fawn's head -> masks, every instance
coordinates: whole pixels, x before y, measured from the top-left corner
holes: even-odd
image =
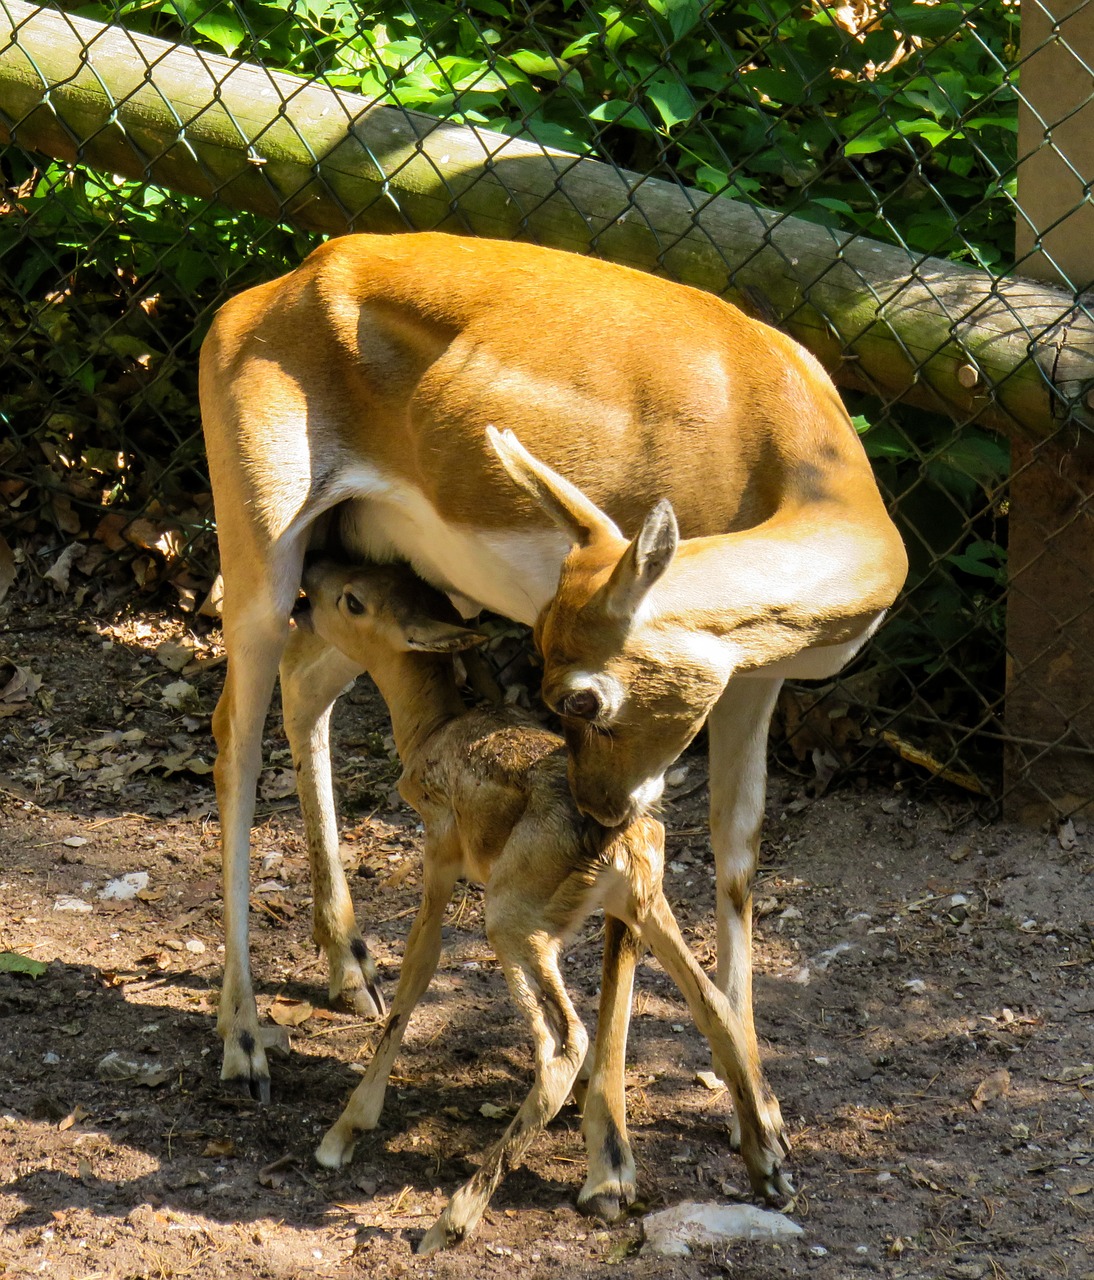
[[[652,591],[671,566],[680,542],[675,515],[668,501],[657,502],[629,543],[611,519],[576,487],[529,454],[511,433],[488,428],[489,438],[507,472],[571,538],[572,547],[562,565],[558,588],[536,622],[535,639],[544,661],[543,698],[562,719],[569,753],[569,782],[579,809],[608,827],[625,823],[660,799],[665,771],[698,731],[729,677],[724,651],[702,634],[659,611]]]
[[[368,669],[390,652],[451,653],[481,644],[484,636],[452,621],[458,616],[446,596],[419,579],[408,566],[397,564],[346,564],[321,557],[306,563],[302,584],[307,598],[305,607],[295,615],[299,624],[310,626],[319,636]]]

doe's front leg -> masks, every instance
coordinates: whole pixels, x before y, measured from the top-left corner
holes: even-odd
[[[759,857],[767,778],[767,742],[770,722],[782,683],[781,679],[745,677],[731,680],[708,717],[710,765],[710,824],[716,871],[717,985],[739,1019],[750,1059],[758,1063],[759,1055],[753,1012],[752,925],[753,907],[752,886]],[[779,1102],[760,1072],[760,1105],[767,1127],[784,1132]],[[731,1125],[731,1145],[741,1147],[741,1118],[735,1111]]]
[[[781,1203],[793,1193],[793,1186],[782,1170],[782,1161],[789,1151],[780,1118],[775,1123],[769,1108],[765,1106],[761,1072],[741,1018],[702,970],[683,937],[667,901],[659,888],[639,924],[640,935],[678,986],[699,1029],[710,1045],[716,1068],[733,1095],[741,1131],[740,1148],[755,1194],[770,1202]]]

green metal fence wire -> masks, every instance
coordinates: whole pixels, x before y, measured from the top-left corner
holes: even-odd
[[[76,32],[109,110],[91,134],[75,126],[45,65],[30,73],[38,111],[52,112],[53,157],[17,144],[28,111],[14,106],[0,77],[0,127],[16,139],[1,154],[0,265],[7,286],[0,302],[0,529],[33,569],[41,593],[66,585],[92,608],[107,608],[123,592],[169,583],[185,609],[199,604],[216,568],[196,406],[196,349],[217,305],[237,290],[291,268],[319,238],[273,154],[275,132],[290,126],[306,182],[321,185],[329,154],[294,120],[316,86],[389,107],[423,143],[400,161],[370,149],[360,160],[375,179],[361,199],[324,187],[345,225],[425,230],[403,182],[409,165],[427,160],[442,199],[431,225],[469,232],[474,183],[509,181],[488,140],[498,134],[532,143],[554,177],[537,192],[511,188],[515,233],[534,239],[542,206],[561,201],[588,230],[588,251],[604,251],[606,229],[634,219],[656,239],[655,269],[673,271],[682,235],[708,237],[711,214],[732,199],[754,212],[758,254],[776,252],[795,269],[778,229],[794,220],[898,247],[907,266],[900,280],[858,278],[882,312],[912,279],[946,324],[931,351],[903,345],[906,365],[922,373],[996,289],[961,311],[931,284],[930,258],[970,265],[990,283],[1047,263],[1065,287],[1056,323],[1089,318],[1078,278],[1052,236],[1090,197],[1088,157],[1066,154],[1054,140],[1083,107],[1085,98],[1052,120],[1041,103],[1023,107],[1023,68],[1049,44],[1065,48],[1081,72],[1094,41],[1070,43],[1071,26],[1054,17],[1038,42],[1024,41],[1018,4],[999,0],[702,3],[698,0],[384,0],[132,0],[46,8]],[[867,653],[833,686],[789,689],[780,710],[783,750],[821,781],[870,752],[996,797],[1013,788],[1045,792],[1037,762],[1094,755],[1089,700],[1042,683],[1052,731],[1023,731],[1008,714],[1008,600],[1046,609],[1041,577],[1069,563],[1082,590],[1069,589],[1070,616],[1045,612],[1043,644],[1021,648],[1018,675],[1036,676],[1082,633],[1092,571],[1072,545],[1089,509],[1085,475],[1059,463],[1083,454],[1086,425],[1068,404],[1036,439],[986,426],[981,410],[996,394],[973,362],[956,375],[974,394],[965,413],[913,372],[914,399],[863,376],[845,398],[911,552],[910,588]],[[142,49],[193,49],[291,73],[268,81],[279,97],[265,125],[227,111],[221,144],[250,156],[253,212],[236,210],[222,175],[195,140],[203,119],[226,111],[228,81],[203,54],[210,91],[201,103],[166,92],[167,53],[144,53],[129,95],[155,90],[172,123],[166,144],[125,131],[130,177],[87,165],[103,135],[122,128],[128,99],[99,70],[106,39],[103,22],[170,42]],[[1007,564],[1015,478],[1051,469],[1066,489],[1055,519],[1038,526],[1018,572]],[[1046,221],[1019,205],[1019,165],[1049,149],[1076,181],[1076,201]],[[730,291],[764,318],[793,329],[826,277],[851,259],[845,245],[788,306],[741,282],[751,258],[725,263]],[[479,129],[481,174],[454,180],[427,142],[433,128]],[[579,156],[610,166],[622,196],[609,213],[582,208],[570,180]],[[0,64],[43,10],[5,0]],[[667,182],[689,215],[674,231],[650,218],[648,194]],[[1047,326],[1012,306],[1008,326],[1034,351]],[[368,148],[342,97],[329,95],[338,134]],[[159,175],[176,156],[201,176],[172,186]],[[1028,111],[1028,150],[1019,152],[1020,108]],[[1077,786],[1063,810],[1094,797]],[[847,352],[859,335],[837,334]]]

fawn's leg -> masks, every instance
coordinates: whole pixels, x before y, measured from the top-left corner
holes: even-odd
[[[640,947],[638,936],[620,919],[606,914],[601,996],[591,1074],[586,1084],[583,1106],[583,1127],[589,1167],[588,1177],[576,1203],[582,1211],[612,1222],[623,1215],[636,1196],[636,1173],[626,1125],[625,1063],[634,976]]]
[[[540,930],[531,936],[519,928],[508,930],[503,922],[491,921],[488,905],[488,932],[515,1001],[526,1019],[535,1043],[535,1077],[531,1090],[501,1139],[486,1154],[480,1168],[456,1193],[419,1245],[418,1253],[427,1254],[456,1245],[477,1225],[503,1175],[518,1166],[532,1141],[559,1111],[570,1091],[588,1047],[588,1038],[565,989],[558,966],[560,939]]]
[[[409,935],[394,999],[380,1040],[367,1071],[339,1118],[326,1133],[316,1153],[317,1162],[329,1168],[338,1168],[351,1160],[358,1133],[376,1128],[382,1110],[389,1077],[411,1013],[427,988],[439,962],[444,911],[451,898],[460,868],[459,860],[445,857],[439,848],[427,838],[423,872],[423,900]]]
[[[768,728],[782,680],[740,677],[730,682],[708,717],[710,768],[710,825],[716,872],[717,930],[717,984],[741,1022],[751,1061],[759,1061],[753,1014],[752,985],[752,886],[758,860],[766,790]],[[778,1101],[761,1075],[761,1104],[770,1126],[782,1130],[782,1119]],[[740,1146],[740,1119],[734,1115],[730,1136],[734,1146]]]
[[[361,1017],[381,1016],[385,1007],[376,980],[376,965],[359,930],[341,859],[331,771],[329,736],[330,715],[336,698],[364,669],[309,630],[296,627],[291,633],[280,666],[284,724],[292,752],[308,850],[313,890],[313,939],[327,956],[330,980],[329,992],[332,1002],[343,998]]]

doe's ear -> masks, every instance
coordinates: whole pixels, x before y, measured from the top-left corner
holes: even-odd
[[[603,600],[609,613],[620,618],[632,617],[650,589],[664,573],[675,555],[679,542],[679,531],[674,511],[668,499],[662,499],[649,512],[639,532],[628,546],[603,589]]]
[[[488,638],[485,634],[471,629],[438,620],[419,618],[404,626],[403,633],[408,650],[441,653],[451,653],[468,650],[486,642]]]
[[[576,486],[529,453],[511,431],[500,432],[492,424],[486,427],[486,435],[506,471],[515,484],[527,493],[570,539],[573,544],[584,547],[599,539],[608,538],[622,540],[622,535],[613,521]]]

